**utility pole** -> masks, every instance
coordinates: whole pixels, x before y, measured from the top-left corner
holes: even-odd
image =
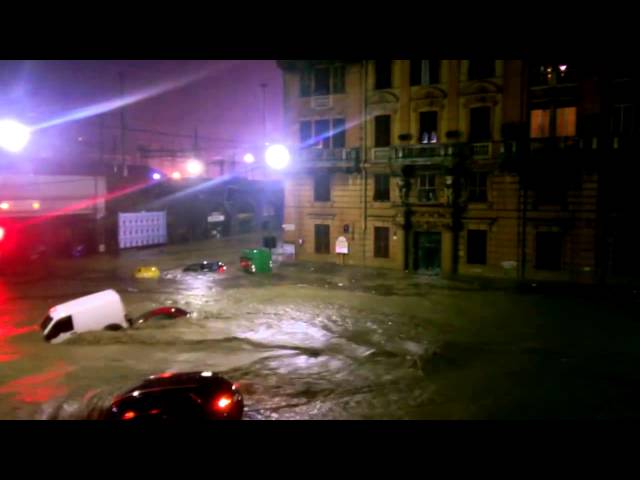
[[[194,155],[197,159],[199,156],[199,145],[198,130],[197,125],[194,130],[193,145]]]
[[[121,161],[123,172],[123,176],[127,176],[126,156],[125,149],[126,122],[125,117],[125,108],[124,103],[120,109],[120,116],[121,138]],[[124,72],[120,71],[118,75],[119,77],[120,88],[120,92],[121,100],[125,101],[124,100]]]
[[[99,161],[101,168],[105,168],[104,161],[104,129],[105,131],[104,125],[105,121],[104,120],[104,114],[99,115]]]
[[[266,145],[267,139],[267,127],[266,104],[266,91],[268,84],[266,83],[261,83],[260,85],[262,89],[262,99],[263,127],[263,143],[265,143]]]

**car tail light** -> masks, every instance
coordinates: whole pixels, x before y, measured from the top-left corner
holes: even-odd
[[[124,413],[122,417],[123,420],[130,420],[136,417],[136,413],[132,411],[128,411]]]
[[[3,227],[0,227],[0,241],[2,241],[5,235],[5,231]]]
[[[233,398],[229,395],[225,394],[215,398],[213,404],[214,410],[225,412],[230,408],[233,402]]]

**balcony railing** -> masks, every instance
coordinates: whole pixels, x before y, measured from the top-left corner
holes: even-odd
[[[338,167],[342,168],[355,167],[360,160],[360,147],[353,148],[334,148],[330,149],[316,148],[299,149],[298,155],[301,165],[317,167]]]
[[[392,147],[377,147],[372,149],[371,156],[371,163],[385,163],[389,162],[392,157]]]
[[[311,104],[312,108],[317,109],[324,109],[331,108],[332,104],[332,97],[329,95],[322,95],[320,96],[313,96],[311,99]]]
[[[449,156],[452,154],[451,146],[440,144],[421,144],[415,145],[394,147],[394,159],[401,161],[404,160],[427,160],[431,159],[435,160],[439,160]]]
[[[441,164],[451,157],[453,148],[449,145],[439,144],[420,144],[416,145],[408,145],[373,148],[371,152],[371,163],[383,163],[422,164],[426,165],[433,164]]]
[[[460,149],[460,147],[453,144],[423,144],[394,146],[372,149],[370,158],[372,163],[398,163],[410,165],[438,165],[451,166],[456,156],[462,156],[470,154],[476,159],[492,159],[498,152],[502,152],[502,142],[484,142],[478,143],[470,144],[469,148]]]
[[[546,138],[534,138],[530,139],[531,151],[548,150],[576,150],[584,147],[584,142],[577,137],[550,137]]]
[[[472,156],[476,159],[486,159],[491,158],[492,154],[492,142],[484,142],[482,143],[473,143],[471,146],[471,152]]]

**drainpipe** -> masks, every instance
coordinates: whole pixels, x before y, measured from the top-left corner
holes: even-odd
[[[521,218],[521,258],[520,279],[524,281],[526,277],[526,263],[527,259],[526,250],[527,218],[528,191],[524,175],[524,168],[521,171],[521,183],[523,190],[522,196]]]
[[[521,251],[520,260],[520,280],[524,281],[526,277],[526,267],[527,257],[526,253],[527,219],[528,195],[527,180],[526,174],[530,162],[531,148],[528,142],[524,142],[524,150],[522,159],[525,163],[519,170],[519,178],[521,187],[523,191],[521,197],[521,243],[520,247]],[[528,71],[524,60],[522,65],[521,86],[522,109],[523,113],[522,118],[526,121],[526,115],[528,103],[527,89],[528,87]]]
[[[461,196],[462,192],[461,178],[466,169],[467,163],[469,160],[467,153],[468,147],[466,143],[458,141],[454,148],[453,164],[451,173],[452,179],[452,242],[453,250],[451,258],[452,264],[451,275],[454,276],[458,274],[459,268],[459,251],[460,233],[462,229],[462,220],[463,208]]]
[[[363,199],[362,232],[362,255],[363,265],[366,264],[366,246],[367,224],[367,210],[368,206],[367,197],[368,194],[367,189],[368,178],[367,173],[367,163],[368,159],[367,144],[367,83],[368,73],[367,69],[368,67],[367,60],[362,60],[362,99],[363,97],[362,106],[362,159]]]
[[[411,212],[410,207],[406,198],[403,198],[402,201],[404,208],[404,223],[403,227],[404,233],[404,270],[407,272],[411,270],[410,257],[410,245],[411,235],[410,233],[412,228],[411,221]],[[407,182],[407,191],[406,195],[410,194],[409,193],[410,187],[406,178],[404,182]],[[404,172],[402,172],[403,178],[404,176]],[[403,192],[403,197],[405,194]]]

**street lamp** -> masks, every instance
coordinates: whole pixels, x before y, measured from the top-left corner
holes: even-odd
[[[244,162],[250,164],[254,162],[255,160],[255,158],[253,154],[251,153],[246,153],[243,158]]]
[[[12,153],[17,153],[24,149],[29,141],[31,134],[31,129],[27,126],[14,120],[8,119],[0,120],[0,147]]]
[[[278,144],[274,144],[269,146],[266,150],[265,155],[265,160],[267,164],[272,168],[276,170],[280,170],[285,168],[289,164],[290,160],[290,154],[287,148],[283,145]]]
[[[204,165],[201,161],[194,159],[188,161],[186,166],[187,172],[191,175],[196,176],[201,174],[204,170]]]

